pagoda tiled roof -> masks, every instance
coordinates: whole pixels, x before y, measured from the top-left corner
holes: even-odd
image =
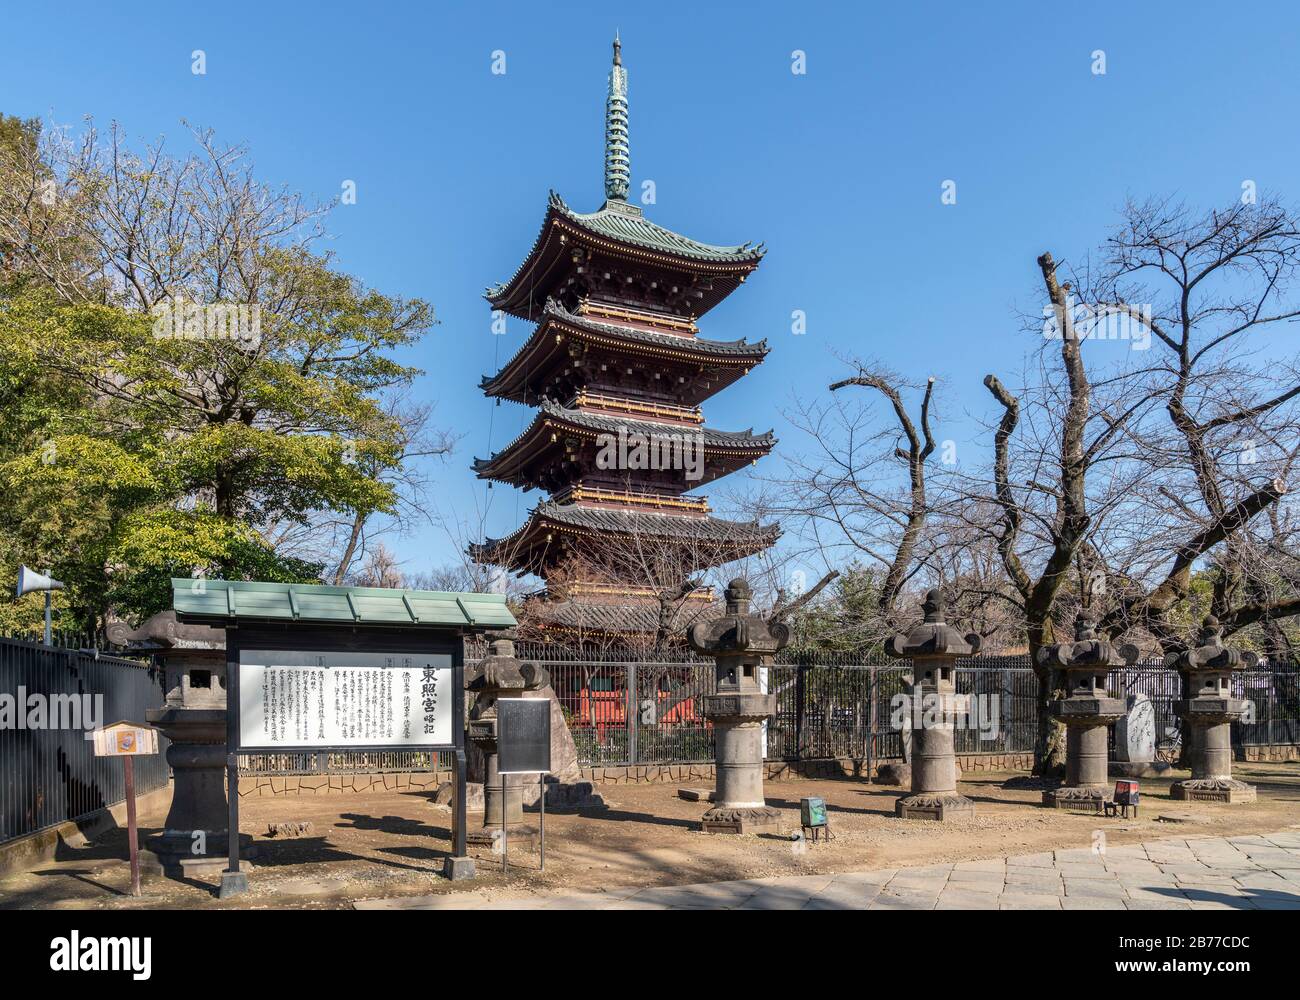
[[[640,510],[545,502],[535,507],[526,523],[507,537],[486,539],[483,544],[470,545],[471,556],[489,563],[495,558],[510,558],[512,548],[524,546],[529,536],[554,529],[580,534],[608,534],[689,542],[736,550],[733,557],[737,558],[773,545],[781,533],[776,524],[764,525],[757,521],[743,522],[719,518],[659,513]]]
[[[613,240],[689,258],[719,263],[758,262],[767,251],[763,244],[746,243],[736,246],[720,246],[700,242],[658,225],[645,218],[641,209],[625,202],[609,201],[598,211],[591,213],[579,213],[570,208],[556,192],[550,191],[549,206],[583,228]]]
[[[569,311],[553,299],[549,299],[534,331],[516,353],[495,375],[482,377],[479,387],[489,395],[518,393],[517,383],[537,366],[530,361],[536,353],[556,349],[549,332],[558,327],[570,335],[611,349],[643,354],[648,353],[699,363],[702,359],[748,365],[760,364],[770,351],[765,338],[752,343],[744,339],[725,341],[661,332],[627,324],[599,320]],[[738,372],[733,376],[719,379],[718,390],[743,373]]]
[[[597,413],[564,407],[545,399],[531,424],[512,442],[486,459],[475,458],[472,467],[480,478],[491,478],[494,472],[500,473],[499,463],[514,450],[521,447],[539,430],[556,423],[595,434],[618,434],[621,428],[628,434],[640,434],[649,439],[670,438],[700,434],[704,449],[767,452],[777,443],[772,430],[756,435],[751,428],[740,431],[728,431]]]
[[[609,603],[577,599],[549,600],[538,599],[527,604],[523,613],[526,619],[525,628],[605,635],[652,634],[659,630],[660,605],[656,602],[633,600],[623,603]],[[688,603],[673,606],[670,610],[669,629],[674,635],[683,636],[687,627],[699,621],[706,621],[721,614],[722,606],[718,601],[703,605]]]
[[[512,293],[539,260],[547,257],[553,230],[558,229],[594,246],[683,270],[719,274],[733,273],[738,279],[756,267],[767,251],[763,244],[746,243],[734,246],[714,245],[700,242],[653,223],[645,217],[640,207],[615,199],[608,200],[597,212],[583,213],[573,211],[553,189],[549,194],[547,211],[540,233],[522,264],[508,280],[485,289],[485,298],[496,307],[516,298]],[[721,300],[734,286],[730,284],[709,302],[710,306]],[[515,314],[532,316],[540,306],[539,302]],[[551,290],[541,286],[535,290],[545,297]],[[537,282],[530,281],[529,296]],[[515,306],[506,309],[515,313]]]
[[[773,542],[778,530],[775,525],[762,526],[758,521],[746,522],[734,521],[710,516],[702,517],[603,507],[599,508],[546,502],[534,509],[534,516],[582,529],[606,532],[630,533],[654,537],[700,539],[713,541],[764,536],[771,534]]]
[[[704,427],[698,428],[681,426],[673,423],[635,419],[566,408],[550,401],[544,401],[539,408],[542,414],[602,433],[617,433],[620,427],[626,428],[629,433],[638,432],[651,437],[673,434],[698,433],[702,435],[705,446],[724,448],[769,449],[777,443],[772,430],[756,435],[751,427],[740,431],[727,431]]]

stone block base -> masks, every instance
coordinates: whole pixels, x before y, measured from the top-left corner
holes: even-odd
[[[440,784],[451,779],[452,775],[448,772],[428,771],[427,772],[341,773],[294,775],[266,775],[250,774],[240,775],[239,792],[241,796],[276,796],[407,793],[431,793],[437,790]]]
[[[512,849],[517,848],[531,850],[536,849],[538,833],[537,828],[527,825],[514,825],[507,828],[507,846]],[[501,829],[498,825],[490,828],[486,827],[468,831],[466,839],[469,845],[492,847],[500,838]]]
[[[246,894],[249,890],[247,875],[243,872],[236,872],[224,871],[221,876],[218,898],[224,899]]]
[[[889,763],[878,766],[875,783],[883,785],[906,787],[911,786],[911,766],[906,763]]]
[[[1230,779],[1188,779],[1174,783],[1171,787],[1171,797],[1176,800],[1187,801],[1204,801],[1229,803],[1252,802],[1256,800],[1256,788],[1246,783]]]
[[[561,781],[548,779],[545,784],[546,810],[603,810],[608,808],[603,796],[595,790],[591,781]],[[537,808],[541,797],[534,785],[525,795],[525,804],[531,808]]]
[[[896,816],[905,819],[937,821],[941,822],[969,818],[973,817],[975,810],[974,802],[956,792],[950,793],[921,793],[904,797],[896,801]]]
[[[1042,796],[1042,805],[1054,808],[1096,813],[1103,813],[1106,803],[1112,800],[1112,793],[1109,789],[1093,787],[1062,787],[1043,791]]]
[[[480,782],[466,782],[466,811],[480,813],[484,812],[484,785]],[[432,800],[434,805],[443,806],[455,809],[455,781],[447,781],[440,784]]]
[[[476,874],[474,859],[466,856],[462,857],[450,856],[444,859],[443,876],[451,881],[469,880],[474,878]]]
[[[1254,762],[1286,762],[1300,760],[1300,744],[1281,744],[1279,745],[1248,745],[1235,748],[1238,754],[1238,759]]]
[[[780,812],[769,807],[742,807],[738,808],[719,806],[707,811],[701,821],[701,828],[705,833],[744,834],[776,830],[780,824]]]
[[[194,855],[192,851],[193,841],[187,834],[164,834],[150,841],[148,853],[155,858],[166,876],[175,879],[182,879],[195,875],[215,874],[224,871],[228,864],[228,839],[225,830],[208,834],[207,844],[210,853],[206,855]],[[239,851],[241,859],[257,858],[258,850],[250,834],[239,834]]]

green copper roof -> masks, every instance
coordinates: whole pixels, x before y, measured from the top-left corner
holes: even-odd
[[[173,578],[173,608],[183,620],[201,619],[212,624],[241,619],[337,624],[392,625],[485,629],[514,627],[517,623],[502,595],[362,587],[336,587],[317,585]]]
[[[571,209],[556,192],[550,192],[550,207],[588,231],[624,243],[631,244],[679,256],[712,262],[733,263],[760,259],[766,252],[764,245],[747,243],[737,246],[719,246],[700,242],[653,223],[645,217],[640,207],[617,201],[607,201],[600,210],[592,213],[580,213]]]

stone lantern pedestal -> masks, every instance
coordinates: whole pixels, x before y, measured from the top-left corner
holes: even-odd
[[[500,632],[491,637],[488,656],[474,669],[465,686],[475,697],[467,722],[467,738],[480,752],[483,763],[483,779],[484,807],[482,828],[467,832],[468,843],[490,846],[502,830],[503,820],[511,843],[531,843],[537,833],[537,829],[526,823],[523,806],[535,782],[533,776],[518,774],[506,775],[504,794],[499,766],[496,702],[502,698],[528,697],[549,683],[549,674],[536,664],[520,661],[514,656],[514,632]]]
[[[896,817],[940,821],[971,817],[974,813],[974,803],[958,792],[955,753],[955,728],[958,720],[966,716],[970,696],[956,694],[955,661],[960,657],[977,655],[982,639],[976,634],[963,635],[945,622],[943,598],[939,590],[930,590],[923,605],[926,618],[905,636],[894,636],[884,648],[889,656],[912,659],[912,677],[905,687],[911,724],[911,793],[896,802]]]
[[[762,692],[759,671],[771,663],[773,655],[788,642],[789,632],[782,624],[770,625],[760,616],[750,613],[751,590],[744,579],[734,579],[726,590],[726,615],[711,622],[692,625],[687,639],[694,650],[716,657],[716,693],[703,699],[704,716],[714,725],[716,783],[713,806],[701,818],[703,832],[741,834],[779,827],[780,812],[765,804],[763,763],[765,755],[763,723],[775,713],[775,696]]]
[[[226,783],[226,647],[224,630],[202,625],[179,625],[173,610],[156,614],[135,631],[119,622],[107,630],[110,641],[133,652],[150,652],[163,666],[166,696],[162,707],[146,711],[146,721],[160,730],[169,742],[165,757],[174,774],[172,799],[162,832],[148,843],[168,876],[180,877],[226,870],[229,816]],[[242,857],[255,857],[251,835],[240,835]]]
[[[1219,622],[1213,615],[1205,619],[1196,645],[1180,654],[1171,654],[1165,659],[1166,666],[1177,668],[1183,675],[1183,696],[1173,707],[1191,734],[1192,777],[1174,783],[1171,788],[1172,798],[1185,801],[1248,802],[1256,800],[1256,788],[1232,777],[1231,723],[1246,712],[1246,702],[1231,696],[1231,675],[1257,663],[1256,654],[1223,646]]]
[[[1097,638],[1093,622],[1082,613],[1077,619],[1075,642],[1050,645],[1038,650],[1039,667],[1062,672],[1065,677],[1066,697],[1050,702],[1049,711],[1066,726],[1066,780],[1063,786],[1043,792],[1042,803],[1047,806],[1101,813],[1110,799],[1107,727],[1125,714],[1126,701],[1109,697],[1106,690],[1106,676],[1111,668],[1135,662],[1140,654],[1137,648],[1127,644],[1118,650],[1107,641]]]

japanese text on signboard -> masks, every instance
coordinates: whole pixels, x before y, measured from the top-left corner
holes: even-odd
[[[240,654],[240,729],[242,746],[249,748],[451,746],[452,670],[449,654],[390,654],[245,650]]]

